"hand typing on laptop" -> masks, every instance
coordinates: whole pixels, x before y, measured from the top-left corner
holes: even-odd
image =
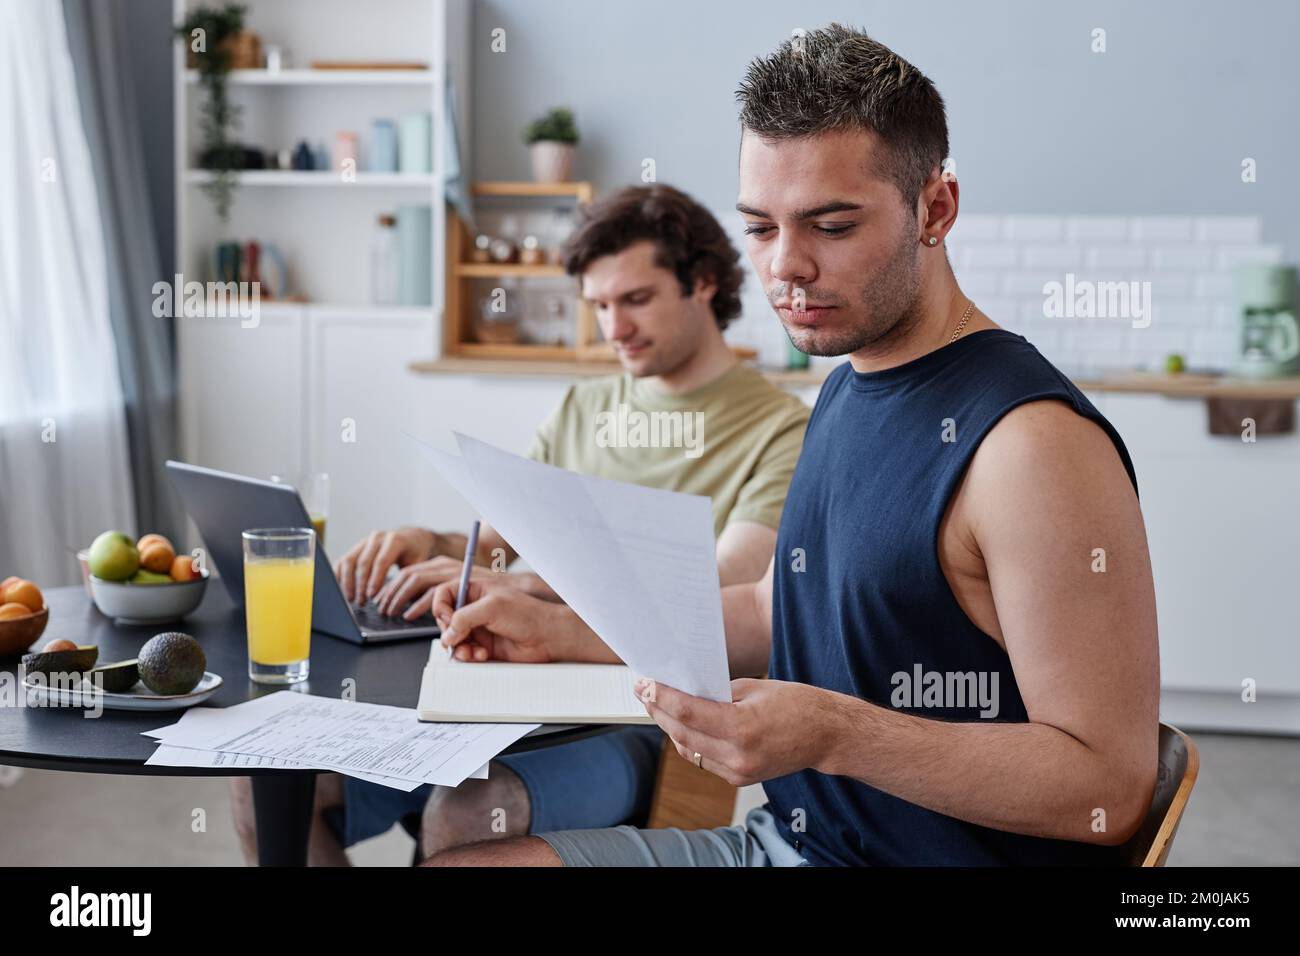
[[[348,602],[360,605],[366,603],[378,594],[390,569],[394,567],[406,567],[434,556],[438,537],[434,532],[414,527],[404,527],[389,531],[378,530],[371,533],[351,548],[335,565],[335,575]]]
[[[432,604],[433,589],[444,582],[458,579],[467,542],[464,534],[443,534],[409,525],[389,531],[376,530],[354,545],[335,565],[334,572],[348,602],[358,607],[372,603],[376,612],[388,617],[400,615],[408,620],[413,620],[428,612]],[[506,573],[502,569],[517,556],[494,530],[484,526],[476,552],[472,578],[477,580],[486,576],[542,597],[554,598],[554,594],[537,575],[529,573]]]
[[[428,612],[432,606],[435,589],[445,582],[458,583],[462,563],[461,559],[443,555],[403,568],[392,576],[376,596],[375,601],[380,612],[390,616],[401,614],[409,620]],[[553,600],[559,599],[538,575],[528,572],[512,572],[498,571],[476,564],[471,570],[471,581],[492,582],[517,588],[542,599]]]

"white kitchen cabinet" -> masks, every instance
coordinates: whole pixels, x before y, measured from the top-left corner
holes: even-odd
[[[1300,435],[1262,436],[1250,444],[1235,436],[1209,436],[1204,401],[1110,393],[1090,396],[1120,432],[1134,460],[1155,579],[1160,637],[1163,704],[1166,719],[1193,727],[1300,732],[1300,605],[1296,602],[1300,570]],[[1243,680],[1254,680],[1258,698],[1253,702],[1242,701]]]
[[[181,449],[185,462],[261,477],[293,471],[301,465],[304,446],[302,409],[305,384],[304,313],[302,308],[264,310],[256,327],[244,328],[237,317],[178,317],[178,375],[180,382]]]
[[[417,514],[416,488],[426,478],[431,467],[419,458],[406,435],[415,432],[418,377],[406,368],[412,356],[428,353],[433,333],[430,319],[393,313],[353,313],[339,309],[310,323],[308,336],[311,374],[306,400],[309,435],[308,461],[312,470],[328,472],[330,483],[330,510],[326,536],[330,555],[336,557],[369,530],[411,523]]]

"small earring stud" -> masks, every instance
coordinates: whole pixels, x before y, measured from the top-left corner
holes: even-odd
[[[935,246],[938,241],[937,237],[931,236],[928,241],[929,246]]]

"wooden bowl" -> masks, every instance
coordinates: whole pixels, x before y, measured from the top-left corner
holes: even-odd
[[[44,631],[48,622],[49,610],[47,607],[24,618],[0,621],[0,659],[20,656],[39,638]]]

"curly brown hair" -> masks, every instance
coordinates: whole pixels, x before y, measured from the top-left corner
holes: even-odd
[[[710,303],[719,328],[723,329],[742,312],[739,292],[744,276],[737,252],[719,222],[706,208],[678,189],[662,184],[625,187],[581,208],[578,225],[564,245],[563,262],[568,274],[580,277],[595,259],[621,252],[638,241],[654,241],[656,249],[655,264],[674,273],[685,297],[691,294],[698,279],[712,280],[718,287]]]

